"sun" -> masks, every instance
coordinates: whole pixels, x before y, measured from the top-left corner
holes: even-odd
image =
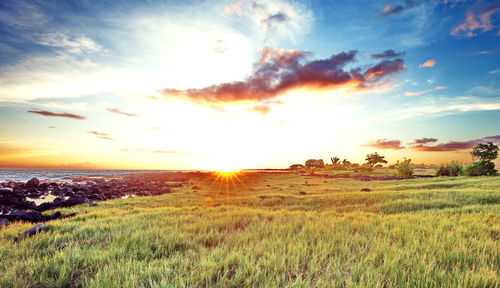
[[[240,171],[244,169],[250,169],[255,167],[255,160],[250,155],[240,152],[227,151],[223,152],[213,153],[204,157],[199,158],[199,163],[198,167],[204,170],[226,173],[232,173]]]

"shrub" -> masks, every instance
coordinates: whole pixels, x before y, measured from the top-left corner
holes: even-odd
[[[353,171],[356,172],[372,172],[373,170],[373,168],[368,165],[364,164],[362,165],[353,167]]]
[[[305,168],[304,165],[300,164],[294,164],[290,166],[289,169],[290,170],[297,173],[302,172],[306,169]]]
[[[438,168],[436,172],[436,176],[457,176],[461,174],[463,169],[463,164],[457,161],[452,161],[452,162],[445,164],[441,164]]]
[[[398,164],[396,172],[396,175],[403,178],[412,178],[414,173],[414,169],[411,166],[411,159],[406,159],[405,157],[405,160],[404,160]]]
[[[305,167],[309,169],[312,168],[320,168],[320,169],[325,167],[325,165],[322,159],[310,159],[305,162]]]
[[[492,175],[496,175],[497,174],[497,170],[495,169],[495,165],[493,162],[486,160],[480,160],[482,161],[473,162],[465,166],[463,170],[463,174],[467,176],[481,176],[485,175],[487,176]]]

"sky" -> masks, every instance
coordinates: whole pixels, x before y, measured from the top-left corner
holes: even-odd
[[[500,144],[500,7],[497,1],[479,0],[377,0],[293,1],[289,0],[221,1],[95,1],[91,0],[43,1],[3,0],[0,4],[0,168],[98,169],[195,169],[285,168],[312,158],[327,160],[334,156],[363,164],[366,154],[376,152],[385,156],[389,164],[410,157],[413,163],[438,164],[456,160],[466,163],[472,161],[469,151],[475,144],[489,141]]]

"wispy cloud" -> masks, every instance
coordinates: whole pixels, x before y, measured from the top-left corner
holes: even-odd
[[[159,150],[161,149],[156,150],[152,150],[140,148],[121,148],[120,151],[125,152],[144,153],[166,154],[179,155],[205,155],[204,153],[188,152],[184,151],[168,150]]]
[[[492,30],[494,26],[492,22],[492,15],[500,11],[497,6],[493,6],[483,11],[476,15],[470,10],[466,12],[466,17],[465,21],[452,28],[450,35],[457,36],[462,35],[468,38],[472,37],[478,34],[478,32],[484,32]]]
[[[77,54],[82,54],[83,52],[87,52],[92,53],[101,50],[100,45],[96,44],[93,40],[81,34],[72,34],[65,32],[57,31],[59,32],[52,32],[39,35],[36,38],[36,43],[50,47],[61,48],[70,53]]]
[[[224,7],[224,12],[229,15],[233,14],[248,20],[251,25],[262,30],[268,41],[275,38],[287,38],[292,40],[307,31],[313,20],[312,12],[306,7],[296,2],[277,0],[272,1],[264,0],[258,1],[241,1],[230,4]]]
[[[435,59],[430,59],[428,60],[423,63],[418,66],[420,67],[431,67],[435,66],[437,62],[436,61]]]
[[[44,116],[51,117],[57,117],[70,118],[72,119],[83,120],[87,118],[85,116],[69,113],[59,113],[47,111],[31,110],[30,110],[26,112],[37,114]]]
[[[243,9],[242,7],[243,3],[241,2],[235,2],[224,7],[224,12],[227,14],[235,14],[239,16],[242,16],[243,14]]]
[[[135,117],[139,115],[134,113],[130,113],[124,112],[122,111],[117,108],[107,108],[106,110],[109,112],[123,115],[131,117]]]
[[[388,16],[392,15],[399,14],[418,5],[420,3],[419,2],[412,0],[405,0],[403,5],[397,5],[393,6],[391,5],[387,5],[383,8],[382,13],[383,16]]]
[[[151,152],[161,154],[174,154],[191,155],[203,155],[202,153],[188,152],[181,151],[163,150],[154,150]]]
[[[114,141],[114,139],[108,136],[98,136],[96,137],[104,140],[113,141]]]
[[[479,143],[489,142],[500,143],[500,134],[495,136],[490,136],[478,139],[474,139],[465,141],[452,141],[445,143],[434,145],[426,145],[426,143],[415,145],[410,148],[418,151],[431,152],[440,152],[457,151],[469,149],[473,147]]]
[[[94,135],[98,138],[105,140],[111,141],[115,141],[114,140],[109,134],[101,132],[93,131],[88,131],[87,133]]]
[[[436,87],[429,89],[421,91],[413,92],[405,92],[404,96],[417,96],[434,91],[445,89],[448,87],[444,86],[436,86]]]
[[[401,145],[401,141],[399,140],[378,139],[378,140],[373,141],[363,145],[361,146],[381,149],[385,149],[400,150],[406,148],[402,146]]]
[[[423,99],[417,103],[413,103],[401,106],[398,110],[386,112],[382,114],[376,115],[374,119],[389,121],[394,121],[406,119],[425,117],[431,117],[447,115],[475,111],[491,111],[500,110],[500,103],[497,98],[493,98],[470,96],[459,96],[455,97],[435,97]]]
[[[101,132],[93,131],[88,131],[89,134],[92,134],[98,136],[110,136],[109,134]]]
[[[181,90],[167,88],[163,90],[164,95],[184,97],[194,101],[215,102],[258,101],[274,98],[288,91],[302,88],[327,90],[343,87],[352,91],[370,89],[376,87],[389,75],[400,73],[404,70],[403,59],[384,60],[378,63],[367,66],[352,68],[346,71],[345,66],[354,62],[358,51],[354,50],[333,55],[328,59],[307,61],[308,52],[297,50],[287,51],[283,49],[268,48],[261,50],[261,60],[255,64],[253,73],[244,81],[232,82],[209,86],[204,88]]]
[[[474,53],[474,54],[485,55],[493,55],[499,53],[500,53],[500,47],[499,49],[485,50],[479,51]]]

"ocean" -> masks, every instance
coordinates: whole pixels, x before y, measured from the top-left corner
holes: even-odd
[[[0,168],[0,182],[9,181],[11,180],[16,181],[26,181],[36,176],[40,181],[59,181],[67,177],[80,176],[114,176],[130,174],[143,173],[166,172],[179,172],[179,170],[59,170],[37,169],[4,169]]]

